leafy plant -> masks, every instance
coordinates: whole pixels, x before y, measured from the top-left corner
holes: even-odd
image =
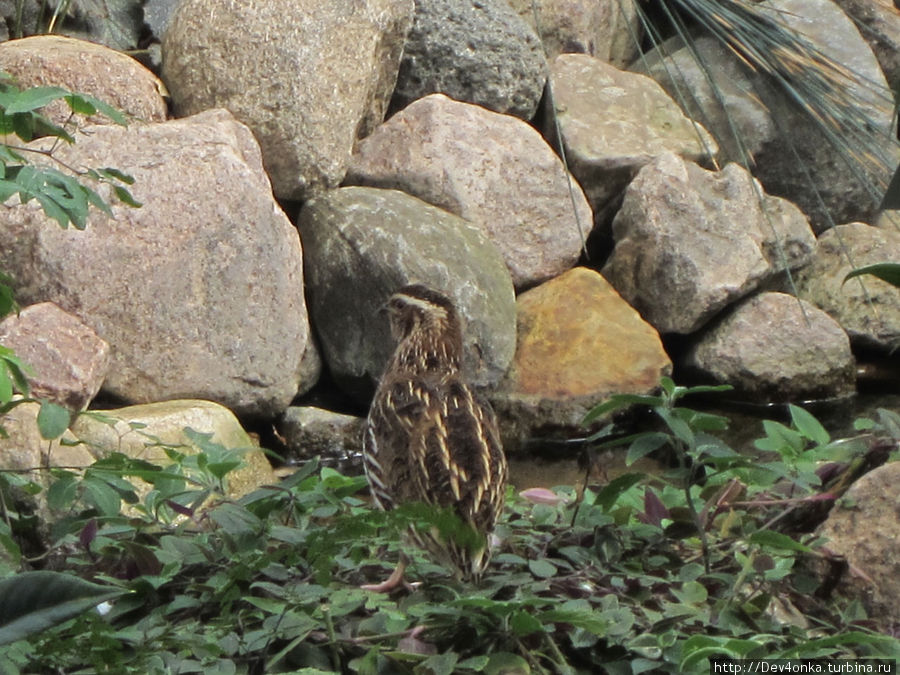
[[[890,412],[859,423],[861,438],[834,441],[814,418],[796,407],[786,422],[765,422],[756,459],[740,455],[712,434],[727,429],[727,419],[686,408],[685,398],[702,390],[665,383],[659,397],[618,397],[594,410],[592,417],[629,405],[650,406],[661,426],[618,438],[609,429],[593,441],[599,445],[625,445],[632,461],[652,450],[672,452],[673,468],[658,477],[627,472],[604,485],[525,492],[534,501],[511,494],[491,566],[480,586],[462,584],[401,538],[410,524],[441,525],[442,515],[416,504],[387,513],[373,509],[366,495],[366,480],[309,462],[280,484],[264,487],[236,501],[221,491],[240,457],[202,437],[203,452],[193,457],[167,447],[168,463],[151,464],[112,453],[83,473],[53,468],[46,494],[54,520],[51,546],[42,556],[43,564],[125,591],[105,616],[89,611],[0,651],[0,670],[15,672],[94,670],[121,673],[208,672],[231,673],[324,672],[466,673],[697,672],[712,658],[895,657],[899,640],[877,632],[857,601],[815,592],[821,583],[806,570],[805,561],[825,556],[815,538],[788,524],[790,513],[829,502],[813,460],[858,457],[867,447],[863,440],[878,438],[896,448],[900,418]],[[401,549],[411,558],[410,575],[422,583],[390,596],[361,590],[360,585],[385,578]],[[153,487],[141,497],[124,478],[137,475]]]
[[[111,184],[116,198],[129,205],[138,206],[126,186],[133,184],[133,178],[113,168],[83,169],[62,165],[70,173],[65,173],[51,166],[33,164],[25,155],[39,156],[60,163],[53,154],[60,142],[75,143],[75,138],[65,126],[57,125],[39,111],[54,101],[64,101],[71,111],[70,122],[77,115],[87,116],[101,113],[117,124],[126,125],[126,118],[122,113],[95,97],[71,92],[60,87],[39,86],[21,90],[8,74],[2,73],[0,77],[0,133],[17,137],[19,141],[26,143],[40,137],[53,137],[53,142],[47,147],[28,146],[6,142],[0,145],[0,201],[4,201],[17,194],[23,204],[35,199],[47,214],[65,228],[70,224],[84,230],[91,205],[112,217],[112,212],[104,199],[93,189],[84,183],[85,179]]]

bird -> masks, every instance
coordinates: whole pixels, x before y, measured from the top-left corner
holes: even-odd
[[[384,307],[396,345],[379,382],[367,416],[363,442],[363,465],[375,504],[386,511],[406,503],[420,502],[454,513],[465,528],[476,535],[473,540],[444,536],[434,528],[412,528],[409,533],[414,542],[452,570],[458,579],[478,581],[490,558],[490,537],[504,504],[508,471],[494,412],[488,402],[469,385],[462,371],[463,351],[462,323],[454,304],[444,293],[422,284],[409,284],[392,294]],[[401,583],[408,559],[402,554],[396,570],[385,583],[364,587],[379,591],[388,591]]]

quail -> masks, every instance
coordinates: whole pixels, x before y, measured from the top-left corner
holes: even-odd
[[[461,537],[442,537],[434,528],[410,530],[413,541],[453,569],[458,578],[477,581],[489,561],[490,553],[488,540],[504,504],[508,468],[501,446],[495,415],[488,402],[472,389],[462,374],[463,342],[461,322],[453,303],[442,293],[420,284],[406,286],[391,296],[385,308],[389,316],[391,333],[398,344],[380,380],[367,418],[363,446],[365,472],[377,507],[387,510],[406,502],[420,502],[454,512],[463,526],[475,533],[474,542],[460,543]],[[403,555],[396,571],[385,583],[367,587],[376,590],[389,590],[401,582],[407,561]]]

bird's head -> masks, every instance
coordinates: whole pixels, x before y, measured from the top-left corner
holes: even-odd
[[[454,306],[448,297],[441,293],[421,284],[414,284],[403,287],[391,296],[385,307],[390,320],[391,331],[394,338],[400,341],[420,331],[441,334],[446,334],[459,331],[459,321]]]

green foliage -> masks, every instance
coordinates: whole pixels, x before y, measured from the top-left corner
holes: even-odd
[[[90,583],[75,576],[49,571],[35,571],[18,574],[0,581],[0,646],[30,637],[79,615],[102,602],[110,600],[123,594],[122,590]]]
[[[896,287],[900,288],[900,263],[878,263],[855,269],[848,273],[844,280],[844,284],[849,279],[863,275],[872,275],[889,283]]]
[[[91,205],[110,216],[110,207],[97,192],[86,184],[85,179],[112,185],[117,198],[129,205],[138,205],[126,188],[134,182],[130,176],[114,169],[106,168],[81,170],[65,167],[69,173],[65,173],[50,165],[32,163],[26,155],[54,159],[53,152],[60,142],[72,144],[76,139],[65,126],[57,125],[39,111],[53,101],[64,101],[70,109],[72,116],[102,114],[117,124],[126,125],[126,119],[122,113],[95,97],[74,93],[59,87],[40,86],[22,90],[16,86],[10,77],[3,74],[0,78],[0,134],[13,135],[21,142],[26,143],[40,137],[51,137],[55,141],[46,147],[25,146],[6,142],[0,145],[0,201],[4,201],[17,194],[23,204],[35,199],[48,216],[65,229],[69,224],[84,230]]]
[[[44,491],[54,519],[45,563],[122,593],[105,617],[91,611],[9,646],[0,655],[1,672],[229,673],[328,672],[461,673],[701,672],[712,657],[895,657],[900,641],[878,633],[857,602],[815,592],[821,582],[807,570],[807,562],[826,556],[813,536],[779,526],[786,511],[822,502],[815,460],[854,457],[865,450],[860,439],[834,441],[813,416],[793,407],[788,422],[765,422],[757,458],[744,457],[711,435],[726,428],[726,419],[684,407],[684,397],[697,392],[665,381],[660,396],[616,398],[594,410],[592,417],[629,404],[649,405],[660,421],[660,428],[621,438],[597,437],[598,445],[625,444],[633,460],[652,448],[674,452],[677,466],[660,477],[626,474],[595,488],[555,488],[560,500],[534,503],[513,495],[495,535],[502,541],[480,586],[462,584],[402,538],[409,526],[451,528],[445,515],[416,504],[387,513],[371,508],[364,479],[309,462],[280,484],[264,487],[236,501],[224,496],[228,476],[241,462],[240,454],[213,443],[208,436],[187,431],[203,452],[194,456],[166,447],[168,463],[153,464],[112,453],[82,473],[53,468],[44,489],[23,475],[0,473],[0,496],[12,489]],[[390,596],[361,590],[360,585],[385,579],[402,551],[412,559],[407,577],[423,583]],[[900,416],[883,410],[875,420],[860,420],[859,427],[868,438],[900,439]],[[0,549],[12,560],[26,542],[0,524]],[[0,523],[22,524],[27,514],[16,513],[7,498]],[[125,477],[141,477],[152,489],[139,495]]]

